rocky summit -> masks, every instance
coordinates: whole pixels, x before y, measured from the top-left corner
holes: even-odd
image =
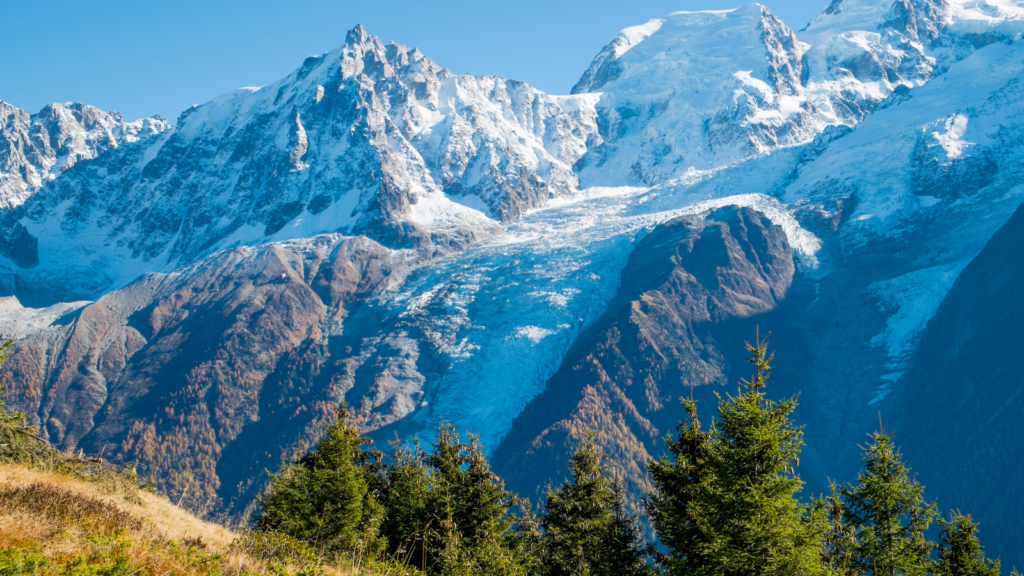
[[[51,104],[36,115],[0,103],[0,334],[17,338],[13,356],[2,368],[9,403],[25,410],[49,442],[136,466],[168,494],[194,490],[221,514],[241,514],[283,458],[314,443],[341,401],[381,449],[391,440],[416,436],[428,441],[441,421],[479,435],[508,486],[532,497],[563,477],[562,464],[592,429],[635,502],[650,485],[645,466],[683,415],[680,397],[695,397],[703,411],[750,373],[741,345],[760,327],[778,351],[771,394],[798,397],[806,442],[800,474],[811,493],[857,474],[863,436],[884,422],[943,509],[969,509],[984,528],[988,549],[1008,566],[1024,566],[1024,498],[1008,487],[1020,484],[1024,445],[1017,325],[1024,275],[1019,260],[1024,194],[1024,3],[1017,0],[835,0],[798,31],[758,4],[711,12],[680,12],[623,30],[595,58],[568,95],[549,95],[512,78],[453,74],[417,50],[382,42],[359,25],[334,52],[306,59],[291,75],[262,88],[236,90],[184,111],[173,125],[159,117],[129,122],[81,103]]]

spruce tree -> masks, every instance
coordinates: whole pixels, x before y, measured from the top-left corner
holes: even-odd
[[[381,536],[386,542],[386,555],[423,571],[426,565],[425,542],[429,530],[438,528],[431,525],[427,512],[431,476],[427,457],[417,440],[403,445],[397,441],[392,444],[393,451],[390,463],[378,472],[381,479],[380,501],[386,511],[381,526]]]
[[[0,442],[4,448],[15,442],[17,437],[36,434],[36,429],[25,425],[27,413],[20,411],[8,412],[4,397],[6,381],[0,381]],[[0,343],[0,367],[11,357],[10,349],[16,341],[12,338]]]
[[[933,572],[934,576],[998,576],[1000,572],[1000,560],[991,561],[986,558],[982,547],[976,535],[978,526],[969,515],[965,516],[955,512],[949,521],[939,518],[942,528],[938,550],[938,561]]]
[[[629,513],[626,507],[625,493],[620,484],[616,483],[614,487],[615,495],[613,499],[611,524],[603,542],[602,565],[607,568],[603,573],[609,575],[622,574],[626,576],[655,576],[660,574],[653,562],[655,554],[655,548],[645,541],[636,515]]]
[[[855,529],[858,543],[853,564],[859,571],[876,576],[917,576],[926,574],[930,564],[930,556],[934,545],[926,539],[925,532],[937,514],[935,503],[925,503],[923,486],[909,477],[909,470],[902,461],[899,451],[895,448],[890,435],[880,432],[872,435],[873,441],[864,451],[865,469],[859,474],[857,486],[843,488],[842,495],[846,503],[847,522]]]
[[[416,443],[404,448],[397,445],[392,463],[383,470],[381,500],[387,508],[381,531],[388,541],[388,549],[391,556],[431,575],[491,574],[498,575],[530,574],[535,566],[532,551],[535,523],[528,511],[528,503],[505,489],[503,484],[490,469],[479,440],[472,436],[464,443],[451,425],[444,424],[439,429],[431,452],[423,452]]]
[[[848,521],[846,505],[842,498],[841,488],[837,484],[831,483],[829,495],[816,500],[813,505],[817,513],[821,515],[825,524],[825,530],[822,536],[822,554],[824,562],[830,572],[836,576],[854,576],[858,573],[854,564],[858,542],[856,538],[855,530]]]
[[[10,348],[12,348],[16,341],[14,338],[10,338],[0,343],[0,366],[11,356]]]
[[[541,523],[543,529],[542,550],[542,573],[549,576],[587,575],[598,576],[638,576],[651,573],[650,563],[651,551],[642,540],[635,516],[628,514],[625,507],[625,497],[619,485],[607,476],[608,470],[604,463],[605,456],[597,445],[591,431],[582,445],[572,456],[568,466],[572,477],[555,490],[549,491]]]
[[[359,555],[368,558],[376,557],[382,544],[377,535],[383,511],[370,490],[370,456],[363,446],[371,441],[361,437],[350,423],[347,408],[340,406],[337,412],[337,419],[314,449],[294,462],[285,465],[279,474],[273,475],[269,488],[260,495],[253,521],[256,530],[281,532],[322,549]]]
[[[478,438],[470,434],[468,442],[463,442],[453,426],[446,424],[440,427],[433,449],[428,459],[433,474],[427,508],[428,517],[439,529],[432,531],[440,548],[433,565],[428,564],[428,571],[441,575],[474,574],[492,574],[496,576],[526,574],[530,565],[529,558],[522,557],[515,549],[517,525],[516,511],[529,507],[519,497],[505,489],[502,481],[491,471]]]
[[[713,474],[711,437],[709,432],[702,430],[695,401],[682,400],[683,407],[687,414],[687,420],[678,425],[676,438],[666,437],[667,454],[656,460],[650,462],[648,466],[655,489],[647,496],[646,505],[648,515],[662,544],[668,549],[661,561],[671,575],[690,575],[713,574],[712,556],[718,545],[719,536],[715,529],[717,521],[713,504],[717,484]]]
[[[736,397],[719,397],[718,417],[709,432],[701,432],[694,404],[686,404],[690,425],[681,425],[679,439],[668,442],[671,457],[650,465],[656,490],[649,499],[654,525],[669,551],[665,562],[671,573],[682,576],[721,575],[737,576],[826,574],[819,543],[823,530],[820,515],[803,507],[795,498],[803,484],[794,472],[802,444],[802,428],[792,422],[791,415],[796,406],[796,400],[771,401],[764,394],[772,357],[767,354],[767,342],[758,338],[753,345],[746,344],[756,371],[751,381],[741,381],[741,389]]]

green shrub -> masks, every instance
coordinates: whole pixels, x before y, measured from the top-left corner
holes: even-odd
[[[298,570],[298,574],[304,574],[309,576],[322,574],[322,566],[326,563],[320,553],[307,543],[280,532],[264,531],[247,531],[230,543],[229,550],[243,553],[255,561],[266,563],[273,569],[281,573],[286,565]]]

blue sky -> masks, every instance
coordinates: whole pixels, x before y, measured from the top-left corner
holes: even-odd
[[[0,54],[4,54],[0,77],[0,99],[33,112],[52,101],[78,101],[121,112],[131,119],[158,113],[172,120],[185,108],[240,86],[261,86],[286,75],[299,66],[307,55],[323,53],[343,43],[346,32],[360,22],[382,39],[420,48],[428,57],[457,73],[493,74],[523,80],[550,93],[567,93],[596,53],[621,29],[679,10],[726,9],[746,3],[723,0],[521,0],[513,2],[394,0],[275,1],[263,0],[92,0],[88,1],[0,0]],[[825,0],[762,0],[793,29],[800,29],[829,2]]]

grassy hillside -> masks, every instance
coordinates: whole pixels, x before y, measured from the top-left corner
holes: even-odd
[[[226,575],[261,574],[353,574],[361,572],[353,566],[341,567],[329,565],[310,548],[282,536],[249,533],[239,534],[222,526],[199,519],[160,496],[141,490],[131,493],[113,492],[97,484],[64,474],[32,469],[20,464],[0,464],[0,575],[49,575],[158,576],[168,574]]]
[[[139,486],[133,469],[119,469],[99,459],[61,452],[36,435],[35,429],[24,425],[24,414],[7,412],[0,398],[0,575],[122,576],[217,575],[229,576],[256,575],[387,574],[377,566],[370,570],[338,558],[328,558],[302,542],[274,533],[235,532],[223,526],[202,520],[163,497]],[[4,351],[0,345],[0,362]]]
[[[223,526],[201,520],[162,497],[143,490],[117,490],[65,473],[33,469],[21,464],[0,464],[0,575],[52,575],[154,576],[177,574],[217,575],[352,574],[367,573],[355,566],[333,566],[310,548],[286,537],[271,534],[237,533]]]

